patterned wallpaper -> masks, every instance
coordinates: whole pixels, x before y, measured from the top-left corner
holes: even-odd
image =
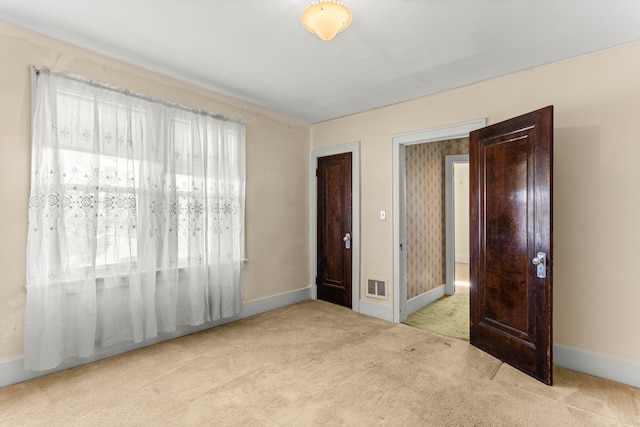
[[[406,174],[407,280],[407,300],[437,287],[445,283],[446,267],[445,200],[445,155],[469,154],[469,138],[456,139],[406,146]]]

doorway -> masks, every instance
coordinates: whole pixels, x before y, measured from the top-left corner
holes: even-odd
[[[445,295],[445,279],[442,274],[439,284],[431,289],[411,290],[417,295],[409,297],[407,280],[408,252],[407,223],[408,219],[406,201],[407,184],[406,180],[407,160],[406,154],[407,148],[415,145],[462,138],[467,138],[471,131],[484,127],[486,123],[484,119],[393,136],[393,151],[394,225],[394,293],[393,320],[397,323],[406,321],[409,314],[423,306]],[[445,242],[444,233],[442,233],[438,250],[441,255],[439,263],[442,273],[445,268]],[[443,220],[440,219],[439,227],[443,228]],[[441,210],[444,206],[443,199]]]
[[[351,152],[318,157],[316,170],[317,190],[317,262],[316,279],[317,299],[352,308],[352,258],[351,254],[352,214],[352,156]]]
[[[409,314],[406,290],[407,241],[405,196],[406,149],[407,145],[440,140],[449,137],[470,136],[470,228],[470,251],[472,287],[470,291],[471,323],[470,343],[547,384],[551,385],[552,347],[552,291],[551,257],[552,237],[552,186],[553,106],[549,106],[485,128],[485,120],[393,136],[394,239],[394,322],[404,322]]]
[[[446,280],[440,277],[444,287],[444,295],[434,301],[422,299],[421,303],[425,305],[413,312],[409,311],[408,317],[405,323],[410,326],[466,341],[470,339],[469,317],[470,312],[469,289],[470,276],[469,185],[469,138],[463,138],[456,140],[430,142],[439,154],[439,161],[423,166],[432,169],[431,175],[444,167],[441,173],[443,180],[436,185],[425,189],[432,194],[424,198],[437,206],[440,199],[444,199],[444,216],[431,213],[431,224],[436,223],[438,231],[446,230],[446,244],[436,240],[431,241],[434,249],[446,252],[445,260]],[[415,161],[412,157],[415,150],[410,147],[406,150],[407,182],[414,182],[413,174],[421,175],[426,172],[412,167]],[[416,221],[410,217],[416,213],[407,209],[407,235],[421,235],[420,230],[412,230],[413,225]],[[426,190],[407,185],[406,204],[411,206],[415,199],[421,198],[412,192]],[[407,244],[407,257],[415,263],[416,257],[421,265],[429,265],[415,255],[410,238]],[[408,290],[415,279],[410,269],[408,275]],[[447,154],[453,151],[465,154]],[[408,299],[408,306],[412,306],[412,300]]]
[[[405,197],[406,215],[407,299],[408,317],[405,323],[410,326],[469,341],[469,203],[469,186],[468,163],[469,139],[465,137],[411,145],[406,148],[405,157],[406,193]]]
[[[309,175],[310,208],[309,215],[310,230],[309,241],[310,263],[309,268],[311,280],[311,298],[318,299],[318,289],[316,284],[318,255],[317,250],[318,231],[317,216],[317,199],[318,193],[316,172],[319,158],[345,153],[351,153],[352,211],[352,218],[350,242],[351,264],[351,309],[360,313],[360,194],[360,145],[357,141],[356,142],[312,150],[310,154]]]
[[[445,246],[446,254],[446,295],[461,294],[469,295],[470,273],[469,260],[470,256],[469,235],[469,155],[467,154],[451,155],[445,155],[445,202],[446,242]]]

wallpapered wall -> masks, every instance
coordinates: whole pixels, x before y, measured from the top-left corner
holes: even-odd
[[[456,139],[406,146],[406,178],[407,274],[407,300],[444,284],[446,271],[445,196],[445,155],[469,154],[469,138]]]

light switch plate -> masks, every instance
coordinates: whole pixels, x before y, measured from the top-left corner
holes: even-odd
[[[381,210],[380,213],[380,220],[386,220],[386,212],[385,210]]]

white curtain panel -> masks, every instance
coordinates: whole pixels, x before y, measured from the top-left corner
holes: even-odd
[[[244,124],[130,93],[66,74],[43,71],[37,73],[33,109],[32,156],[27,255],[27,296],[24,341],[25,369],[40,370],[55,368],[66,358],[91,356],[96,346],[103,347],[126,341],[141,342],[182,325],[194,326],[235,315],[241,310],[241,279],[244,257],[245,136]]]

